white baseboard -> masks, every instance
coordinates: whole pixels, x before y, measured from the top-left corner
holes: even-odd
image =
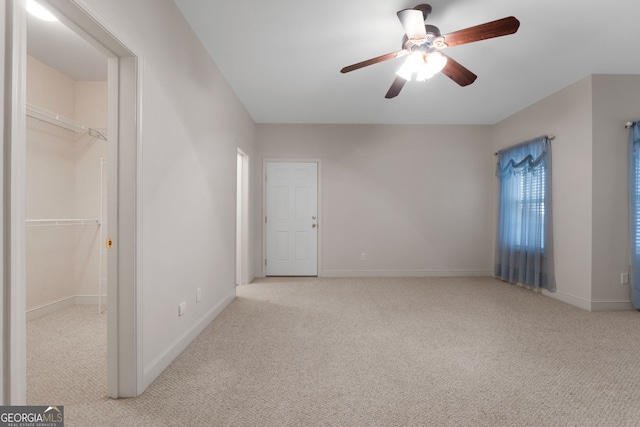
[[[591,307],[591,311],[624,311],[635,310],[635,309],[630,301],[592,301]]]
[[[543,289],[542,292],[543,295],[553,298],[566,303],[583,309],[591,312],[592,301],[586,299],[561,292],[562,291],[550,292]]]
[[[98,305],[99,301],[98,295],[75,295],[46,303],[35,307],[29,308],[26,312],[26,321],[28,322],[63,309],[73,305]],[[106,308],[107,302],[107,296],[103,294],[101,301],[102,305]]]
[[[173,342],[150,363],[144,369],[142,390],[146,389],[180,354],[235,298],[235,286],[233,292],[208,312],[190,328]]]
[[[64,298],[53,301],[34,307],[27,309],[26,314],[26,321],[28,322],[63,309],[71,306],[75,304],[75,295],[70,297]]]
[[[589,311],[620,311],[635,310],[631,302],[632,301],[607,301],[589,300],[564,293],[559,291],[551,292],[544,290],[541,292],[544,295]]]
[[[322,270],[319,276],[324,277],[478,277],[491,276],[494,274],[490,271],[472,270]]]

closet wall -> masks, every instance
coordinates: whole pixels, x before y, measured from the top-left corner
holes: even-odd
[[[98,303],[99,282],[102,276],[102,295],[106,295],[106,255],[102,249],[101,229],[106,226],[106,166],[100,167],[107,156],[107,142],[86,133],[79,133],[27,116],[26,225],[26,238],[27,318],[31,319],[75,303]],[[107,107],[107,82],[78,82],[33,58],[28,56],[27,69],[27,103],[93,128],[106,129]],[[85,219],[98,220],[102,217],[102,225],[58,225],[33,221],[45,219]],[[101,181],[105,186],[101,192]]]

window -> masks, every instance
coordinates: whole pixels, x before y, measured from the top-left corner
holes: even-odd
[[[551,226],[550,166],[551,162],[549,138],[541,137],[500,152],[497,167],[497,174],[499,181],[499,203],[494,274],[506,281],[555,290],[555,281],[553,277]]]
[[[544,164],[540,164],[537,168],[524,168],[519,174],[519,178],[521,183],[518,194],[514,195],[515,201],[518,205],[520,222],[514,225],[515,229],[521,231],[515,235],[519,236],[515,243],[517,248],[526,247],[534,248],[539,246],[541,251],[544,251],[544,230],[539,227],[530,227],[526,222],[534,222],[537,224],[544,224],[545,218],[545,169]]]

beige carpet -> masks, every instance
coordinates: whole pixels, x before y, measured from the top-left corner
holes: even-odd
[[[72,404],[96,400],[104,397],[106,393],[106,311],[100,315],[96,305],[75,305],[27,323],[27,404],[34,405]]]
[[[490,278],[322,279],[267,279],[238,287],[238,297],[139,398],[114,401],[85,391],[53,400],[64,405],[68,426],[122,425],[169,426],[367,426],[447,425],[456,426],[640,426],[640,312],[590,313]],[[83,390],[70,380],[65,388]]]

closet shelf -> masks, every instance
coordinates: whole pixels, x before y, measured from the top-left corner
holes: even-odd
[[[26,219],[26,226],[99,226],[101,222],[97,219]]]
[[[54,125],[76,132],[83,133],[87,133],[102,140],[107,141],[106,131],[88,127],[80,123],[74,121],[42,108],[27,104],[26,109],[27,115]]]

